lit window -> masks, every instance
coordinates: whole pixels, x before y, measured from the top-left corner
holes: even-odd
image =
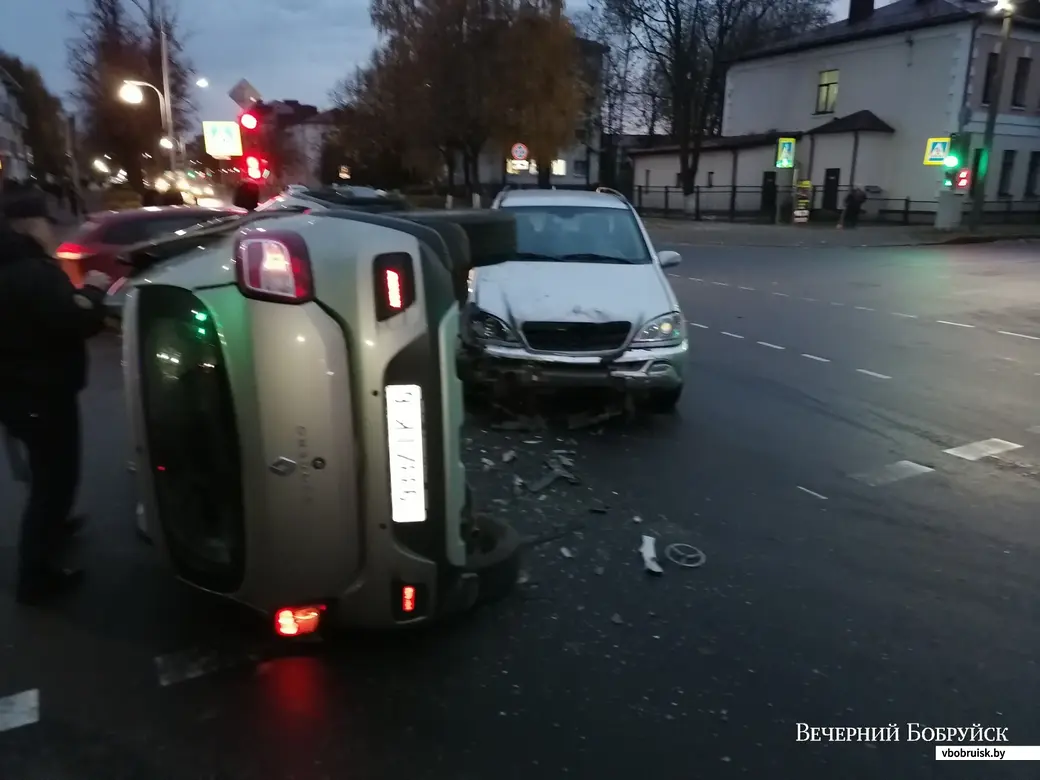
[[[819,77],[815,113],[820,114],[831,114],[835,111],[838,92],[839,70],[827,70],[820,72]]]

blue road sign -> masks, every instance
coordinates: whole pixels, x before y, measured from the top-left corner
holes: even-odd
[[[775,168],[793,168],[795,163],[795,157],[796,139],[789,137],[783,137],[778,139],[775,163]]]
[[[948,156],[950,148],[950,137],[934,137],[928,139],[926,147],[926,152],[923,165],[943,165],[946,157]]]
[[[226,159],[241,156],[243,152],[241,134],[237,121],[203,121],[203,134],[206,153],[215,158]]]

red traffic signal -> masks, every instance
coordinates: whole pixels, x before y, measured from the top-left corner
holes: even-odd
[[[256,115],[249,112],[245,112],[239,116],[239,123],[241,127],[247,130],[254,130],[258,127],[259,121]]]
[[[971,185],[971,173],[970,169],[965,168],[958,171],[956,176],[955,183],[956,189],[968,189]]]
[[[249,179],[256,180],[260,180],[266,178],[269,173],[267,160],[253,155],[245,156],[243,161],[246,175]]]

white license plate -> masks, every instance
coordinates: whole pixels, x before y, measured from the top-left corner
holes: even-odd
[[[424,464],[424,441],[422,395],[421,387],[417,385],[387,385],[385,391],[390,482],[393,521],[399,523],[424,522],[427,518]]]

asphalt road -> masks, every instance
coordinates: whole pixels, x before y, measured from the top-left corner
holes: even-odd
[[[79,550],[89,577],[81,592],[51,610],[17,609],[10,596],[14,525],[20,494],[3,473],[0,489],[0,674],[0,778],[7,780],[453,778],[843,778],[1036,778],[1030,765],[935,764],[934,743],[906,741],[906,724],[1005,727],[1010,745],[1040,745],[1037,654],[1040,532],[1040,386],[1040,264],[1033,245],[905,249],[690,249],[671,280],[691,325],[691,372],[678,415],[578,432],[538,434],[469,428],[467,453],[484,508],[510,516],[533,542],[516,595],[451,627],[415,636],[359,636],[308,646],[278,644],[256,625],[177,586],[133,534],[133,496],[128,473],[116,343],[94,344],[93,382],[84,399],[89,456],[81,502],[94,521]],[[637,550],[643,533],[698,546],[708,557],[703,567],[645,575]],[[798,743],[798,725],[901,727],[901,743]],[[581,483],[515,498],[512,477],[536,478],[555,449],[572,450]]]

